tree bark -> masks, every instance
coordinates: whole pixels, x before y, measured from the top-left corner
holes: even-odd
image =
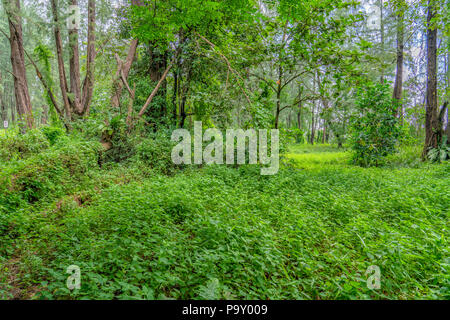
[[[383,55],[384,53],[384,46],[385,48],[384,39],[384,19],[383,4],[383,0],[380,0],[380,26],[381,44],[381,51]],[[384,83],[384,69],[382,65],[381,68],[380,82],[383,83]]]
[[[133,62],[135,57],[138,44],[138,39],[133,39],[130,44],[128,51],[127,57],[124,63],[118,65],[118,69],[116,72],[113,83],[113,93],[111,99],[111,105],[113,109],[119,108],[120,103],[120,99],[123,88],[123,82],[120,80],[122,72],[126,81]],[[139,0],[132,0],[132,6],[143,6],[143,3]]]
[[[298,129],[301,130],[302,128],[302,101],[300,101],[298,105],[298,110],[297,117]]]
[[[12,72],[14,76],[14,87],[15,101],[17,112],[19,119],[24,121],[26,128],[31,129],[34,125],[34,119],[33,119],[31,102],[26,75],[26,71],[24,53],[22,27],[22,23],[20,13],[20,0],[3,0],[4,7],[7,14],[10,34],[9,39],[11,50],[11,58]]]
[[[78,113],[82,110],[81,101],[81,83],[79,55],[79,40],[78,29],[70,29],[68,33],[69,33],[69,48],[70,56],[69,63],[70,85],[70,92],[73,96],[72,102],[70,100],[72,110]],[[78,5],[78,0],[70,0],[70,5]]]
[[[51,0],[52,14],[53,12],[54,30],[55,42],[56,46],[59,77],[60,87],[62,96],[66,119],[67,121],[71,121],[71,107],[70,102],[68,96],[68,87],[63,57],[63,50],[62,45],[61,34],[59,26],[59,20],[58,13],[57,0]]]
[[[118,65],[118,69],[116,72],[113,85],[113,95],[111,99],[111,105],[113,109],[119,108],[120,103],[120,99],[123,88],[123,84],[120,79],[120,75],[122,71],[126,80],[127,78],[132,64],[135,56],[138,43],[138,39],[133,39],[130,44],[126,60],[122,63]]]
[[[432,20],[436,15],[436,5],[434,0],[429,0],[428,4],[427,25],[427,78],[426,101],[425,132],[426,133],[424,148],[422,154],[422,159],[426,159],[426,157],[430,148],[437,148],[440,142],[442,134],[442,122],[441,124],[438,117],[437,102],[437,28],[432,25]]]
[[[95,42],[95,32],[96,16],[95,0],[89,0],[88,5],[88,38],[87,51],[86,70],[86,74],[85,78],[83,82],[83,89],[81,102],[82,108],[80,115],[89,114],[90,110],[90,106],[92,99],[94,84],[94,79],[95,59],[96,55]]]
[[[0,125],[0,129],[3,125],[3,122],[7,120],[7,110],[5,98],[4,98],[5,96],[2,89],[1,88],[3,87],[2,84],[2,76],[0,71],[0,113],[2,122]]]
[[[396,74],[394,88],[393,97],[398,103],[397,115],[403,123],[403,112],[402,97],[403,75],[403,66],[404,52],[403,54],[404,42],[403,44],[404,38],[403,25],[404,23],[403,10],[399,10],[397,18],[397,61]]]
[[[275,124],[275,129],[278,129],[279,125],[279,119],[281,103],[281,92],[282,90],[281,81],[283,74],[283,70],[280,64],[278,71],[278,78],[276,96],[276,105]]]

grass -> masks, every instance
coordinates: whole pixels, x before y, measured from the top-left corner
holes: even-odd
[[[162,176],[150,171],[144,175],[137,169],[119,167],[97,169],[87,174],[90,178],[62,196],[18,208],[7,220],[6,225],[9,231],[0,236],[8,248],[0,259],[0,277],[5,283],[0,289],[2,298],[115,299],[430,299],[449,299],[449,240],[450,168],[448,164],[436,165],[417,163],[414,159],[417,150],[413,148],[390,158],[383,168],[359,168],[349,164],[349,153],[329,146],[293,146],[287,155],[291,165],[282,169],[275,176],[261,176],[257,167],[243,166],[238,169],[216,166],[187,170],[172,177]],[[69,291],[66,287],[66,267],[74,264],[81,267],[81,290]],[[381,290],[367,288],[365,272],[371,264],[381,268]]]

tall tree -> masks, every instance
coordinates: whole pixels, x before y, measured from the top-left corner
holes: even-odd
[[[94,81],[94,64],[96,55],[95,44],[95,0],[88,0],[88,37],[86,67],[86,74],[83,83],[82,90],[81,87],[79,56],[78,39],[78,30],[76,27],[69,30],[69,39],[70,59],[69,63],[70,89],[67,80],[63,55],[63,50],[61,33],[59,15],[58,11],[59,9],[57,0],[51,0],[51,4],[54,24],[54,34],[56,46],[60,85],[66,117],[70,122],[73,113],[77,114],[82,116],[89,111],[93,91]],[[71,0],[71,5],[77,5],[77,0]]]
[[[402,93],[403,81],[403,71],[404,49],[404,7],[405,5],[404,0],[400,0],[397,5],[396,11],[397,21],[397,56],[396,61],[397,61],[395,82],[394,86],[393,97],[397,102],[398,106],[397,114],[402,120],[403,118]]]
[[[4,7],[7,14],[10,34],[8,38],[10,43],[11,53],[10,57],[11,59],[12,72],[14,79],[14,90],[17,112],[20,120],[23,120],[27,128],[32,128],[34,124],[31,101],[29,93],[28,84],[26,74],[25,59],[23,43],[22,22],[20,11],[20,0],[3,0]]]
[[[427,17],[427,77],[426,100],[425,134],[425,142],[422,157],[424,160],[430,148],[437,148],[440,142],[442,135],[442,124],[439,118],[438,112],[437,87],[437,28],[435,22],[435,18],[437,14],[437,2],[434,0],[428,0]]]

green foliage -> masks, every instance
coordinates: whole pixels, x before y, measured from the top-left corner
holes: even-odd
[[[450,158],[450,146],[447,142],[447,136],[443,136],[441,144],[437,148],[433,148],[429,150],[427,155],[429,160],[432,162],[442,162]]]
[[[258,168],[246,166],[235,169],[224,166],[209,166],[201,170],[189,171],[170,177],[154,175],[142,180],[129,183],[112,183],[83,197],[89,201],[65,197],[55,206],[34,213],[17,211],[13,227],[15,233],[14,246],[20,254],[20,260],[16,263],[21,272],[21,286],[38,286],[38,293],[32,298],[63,299],[412,299],[448,299],[448,240],[445,236],[449,206],[449,166],[424,164],[414,169],[365,168],[353,167],[331,147],[295,147],[295,151],[305,150],[297,168],[283,169],[275,176],[260,176]],[[82,275],[81,289],[70,292],[66,286],[66,267],[73,264],[80,266]],[[370,265],[380,266],[382,291],[367,289],[365,272]],[[301,162],[318,163],[302,170]]]
[[[43,132],[37,129],[29,130],[24,134],[12,134],[0,136],[0,161],[10,161],[14,159],[24,159],[32,155],[34,155],[49,148],[50,144]]]
[[[395,114],[397,106],[392,100],[389,86],[385,84],[375,83],[369,83],[364,87],[359,89],[357,94],[356,111],[351,118],[351,145],[354,153],[353,160],[356,163],[363,166],[380,165],[384,157],[395,152],[400,132],[399,122]]]
[[[161,173],[166,174],[173,174],[180,166],[174,164],[171,158],[171,154],[173,147],[177,144],[170,140],[170,136],[164,133],[158,132],[160,133],[153,134],[148,138],[142,140],[136,147],[136,153],[134,160],[139,163],[154,169]]]
[[[23,160],[11,161],[0,173],[0,212],[7,212],[16,209],[20,204],[27,203],[33,203],[44,198],[50,198],[60,195],[71,186],[70,182],[78,181],[90,168],[94,168],[98,166],[98,153],[100,149],[98,142],[88,142],[65,139],[52,147],[30,156]]]
[[[46,126],[48,127],[43,127],[41,130],[50,142],[50,145],[54,145],[60,137],[62,137],[65,133],[65,132],[62,128],[58,127],[50,127]]]

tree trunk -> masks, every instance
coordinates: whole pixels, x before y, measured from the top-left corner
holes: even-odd
[[[96,22],[95,15],[96,15],[95,0],[89,0],[88,5],[88,38],[87,51],[86,70],[86,74],[85,78],[83,82],[83,89],[81,102],[82,106],[82,110],[79,114],[83,115],[85,114],[89,114],[90,110],[90,106],[92,99],[94,84],[94,79],[95,59],[96,55],[95,44],[95,26]]]
[[[301,130],[302,128],[302,101],[300,101],[298,105],[298,110],[297,117],[298,129]]]
[[[401,98],[402,100],[403,71],[403,60],[404,56],[403,51],[404,46],[403,42],[404,40],[403,25],[404,23],[403,10],[399,10],[397,18],[397,64],[395,81],[394,88],[393,97],[398,103],[397,115],[403,123],[403,108]]]
[[[22,23],[20,13],[20,0],[3,0],[4,7],[7,14],[10,33],[9,39],[11,50],[11,57],[12,72],[14,76],[14,90],[17,112],[19,119],[23,121],[28,129],[33,128],[34,124],[34,119],[33,119],[31,102],[26,75],[26,71],[24,53],[22,27]],[[22,128],[23,131],[26,128]]]
[[[428,4],[427,27],[427,78],[426,101],[425,133],[426,134],[424,147],[422,155],[422,159],[426,159],[427,154],[430,148],[437,148],[440,142],[442,134],[442,124],[438,116],[437,103],[437,28],[432,26],[432,20],[436,15],[436,6],[434,0],[429,0]]]
[[[10,103],[11,121],[13,123],[17,122],[16,121],[16,114],[15,97],[13,91],[13,86],[10,86],[10,90],[9,95]]]
[[[115,75],[113,83],[113,92],[111,100],[111,105],[113,109],[119,108],[120,103],[120,99],[123,87],[123,83],[121,80],[121,76],[122,72],[126,82],[128,77],[130,69],[135,57],[138,44],[138,39],[133,39],[130,44],[128,52],[127,57],[124,63],[119,63],[118,68]],[[140,0],[132,0],[132,6],[143,6]]]
[[[111,104],[113,109],[117,109],[120,104],[120,99],[123,88],[123,82],[119,79],[122,79],[120,75],[122,71],[126,80],[127,80],[129,72],[135,56],[138,43],[138,39],[132,39],[128,52],[126,60],[123,64],[119,65],[115,75],[113,86],[113,95],[111,100]]]
[[[7,119],[7,110],[5,96],[2,89],[2,79],[1,70],[0,73],[0,112],[2,123],[1,121],[0,128],[3,126],[4,121],[8,120]]]
[[[71,108],[69,99],[67,94],[68,90],[67,80],[65,70],[63,56],[63,50],[62,45],[61,34],[59,26],[59,20],[58,13],[57,0],[51,0],[52,11],[53,15],[54,27],[54,32],[55,40],[57,55],[58,66],[60,86],[62,96],[66,119],[71,122]]]
[[[172,103],[173,111],[173,120],[176,126],[177,120],[177,102],[178,84],[178,61],[175,69],[173,73],[174,82],[173,87]]]
[[[383,0],[380,0],[380,26],[381,44],[381,51],[383,55],[384,53],[384,46],[385,48],[384,39],[384,20],[383,13],[384,15],[383,8]],[[384,83],[384,69],[382,65],[381,67],[381,71],[380,82],[383,83]]]
[[[276,106],[275,125],[275,129],[278,129],[279,125],[279,119],[281,103],[281,89],[282,91],[281,85],[281,81],[283,73],[283,71],[281,65],[279,66],[278,75],[277,87]]]
[[[70,91],[73,96],[71,103],[71,108],[78,113],[81,111],[81,86],[80,73],[79,50],[79,41],[78,28],[69,29],[69,47],[70,57],[69,62],[70,84]],[[77,0],[70,0],[70,5],[78,5]]]
[[[315,112],[315,108],[316,102],[314,101],[313,103],[311,119],[311,126],[310,143],[312,145],[314,145],[315,131],[315,115],[314,117]]]

